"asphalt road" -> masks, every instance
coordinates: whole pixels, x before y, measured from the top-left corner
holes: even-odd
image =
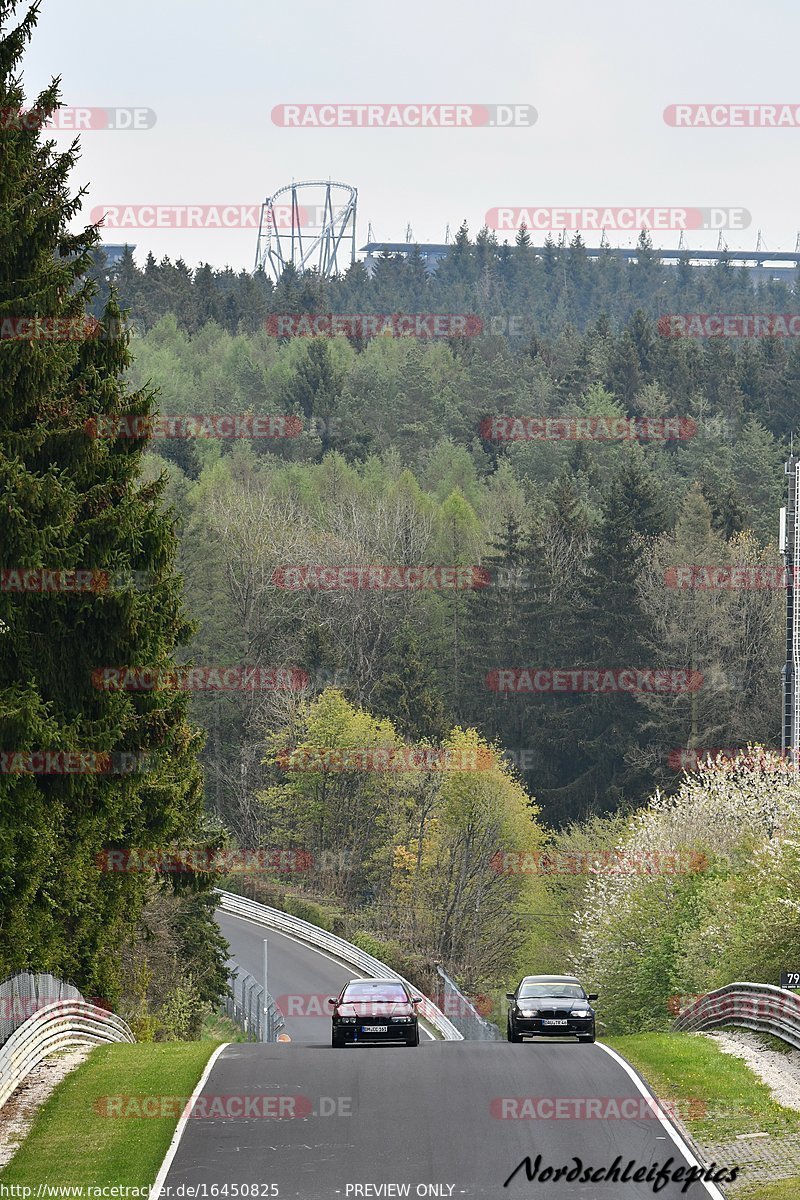
[[[540,1169],[566,1167],[610,1168],[619,1155],[621,1171],[631,1159],[637,1169],[672,1159],[671,1169],[687,1165],[682,1151],[658,1119],[644,1115],[647,1108],[634,1080],[601,1046],[572,1043],[429,1043],[418,1048],[361,1046],[332,1050],[324,1018],[305,1018],[290,1023],[295,1043],[279,1045],[233,1044],[220,1054],[202,1090],[205,1103],[213,1106],[215,1097],[239,1097],[239,1104],[262,1104],[262,1115],[233,1116],[227,1100],[225,1114],[189,1118],[166,1180],[170,1197],[212,1196],[212,1185],[258,1186],[249,1195],[315,1200],[422,1195],[487,1200],[539,1197],[557,1200],[630,1200],[654,1196],[695,1200],[719,1194],[698,1183],[669,1182],[656,1193],[650,1182],[527,1182],[524,1167],[504,1189],[503,1183],[526,1158],[541,1155]],[[348,972],[304,947],[270,934],[270,990],[332,989]],[[263,929],[222,914],[219,919],[244,967],[256,973]],[[637,1105],[634,1116],[610,1119],[605,1106],[623,1097]],[[532,1120],[518,1104],[521,1097],[537,1097]],[[605,1115],[588,1116],[587,1098],[596,1099]],[[555,1100],[562,1097],[562,1115],[556,1115]]]
[[[481,1198],[552,1197],[556,1200],[629,1200],[654,1196],[650,1183],[528,1183],[523,1169],[505,1189],[502,1184],[526,1156],[542,1155],[541,1167],[573,1166],[574,1155],[593,1168],[610,1167],[618,1155],[643,1167],[672,1158],[674,1168],[686,1162],[657,1119],[499,1119],[499,1097],[633,1097],[639,1094],[624,1070],[597,1045],[560,1044],[448,1043],[438,1041],[418,1048],[364,1046],[333,1050],[329,1046],[233,1044],[221,1053],[205,1084],[204,1097],[272,1097],[272,1116],[190,1118],[167,1179],[171,1196],[192,1194],[185,1185],[231,1185],[276,1185],[258,1194],[309,1200],[407,1194]],[[670,1200],[683,1194],[694,1200],[710,1195],[700,1183],[681,1193],[682,1183],[670,1183],[657,1194]],[[409,1192],[379,1190],[381,1184],[409,1185]],[[439,1191],[417,1191],[418,1185],[439,1185]]]
[[[261,982],[263,973],[263,941],[268,939],[268,989],[285,1015],[285,1031],[294,1042],[330,1047],[331,1024],[329,1007],[324,1003],[327,997],[338,995],[343,985],[358,974],[316,951],[283,935],[272,932],[257,924],[218,910],[216,915],[218,924],[231,946],[231,959]]]

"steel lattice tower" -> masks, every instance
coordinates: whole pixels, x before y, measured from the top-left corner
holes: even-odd
[[[346,267],[355,261],[356,241],[357,190],[349,185],[329,180],[312,180],[283,186],[262,204],[255,264],[255,270],[271,271],[276,281],[290,262],[299,273],[315,268],[326,279],[340,273],[340,255],[347,258]]]

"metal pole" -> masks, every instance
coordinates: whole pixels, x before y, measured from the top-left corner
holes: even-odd
[[[264,1003],[263,1016],[262,1041],[266,1042],[271,1040],[270,1036],[268,1002],[268,941],[265,937],[263,941],[263,1005]]]

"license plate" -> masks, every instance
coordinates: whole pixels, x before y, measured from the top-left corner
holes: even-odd
[[[384,1033],[388,1032],[388,1025],[375,1025],[373,1026],[362,1026],[362,1032],[367,1033]]]
[[[565,1019],[542,1019],[542,1025],[559,1026],[567,1026],[569,1022]]]

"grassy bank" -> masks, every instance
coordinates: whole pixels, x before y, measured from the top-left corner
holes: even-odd
[[[117,1118],[102,1115],[103,1099],[112,1096],[190,1096],[217,1042],[206,1041],[194,1043],[172,1043],[114,1044],[95,1048],[85,1062],[62,1081],[40,1111],[29,1134],[10,1163],[0,1174],[0,1183],[7,1185],[121,1185],[140,1188],[152,1185],[178,1122],[174,1116],[150,1118]]]
[[[677,1114],[699,1145],[735,1142],[737,1135],[764,1132],[775,1138],[800,1132],[800,1113],[777,1104],[769,1089],[742,1060],[723,1053],[713,1041],[701,1036],[682,1033],[653,1033],[603,1038],[604,1042],[624,1056],[643,1075],[661,1101],[673,1103]],[[744,1173],[735,1189],[735,1195],[742,1200],[796,1200],[800,1192],[800,1177],[748,1186]]]

